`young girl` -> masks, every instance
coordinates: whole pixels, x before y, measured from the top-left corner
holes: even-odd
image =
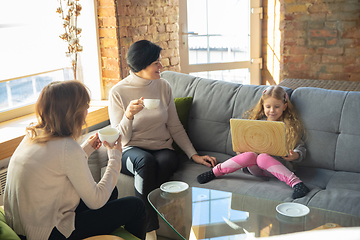
[[[122,148],[120,143],[121,136],[112,148],[106,141],[102,143],[106,146],[109,159],[105,174],[97,184],[94,180],[88,166],[87,160],[89,155],[102,144],[99,139],[97,134],[93,135],[81,146],[75,140],[82,135],[82,130],[88,110],[90,99],[88,91],[84,85],[77,81],[64,81],[62,82],[54,82],[46,86],[41,93],[35,107],[38,123],[31,125],[27,128],[27,134],[16,150],[10,160],[4,196],[5,217],[10,226],[22,239],[33,240],[43,240],[82,239],[97,235],[111,234],[116,229],[122,226],[140,239],[145,239],[145,223],[146,217],[144,204],[140,198],[132,197],[117,199],[117,193],[116,184],[121,167]]]
[[[238,153],[238,155],[224,162],[217,165],[210,171],[200,174],[197,178],[198,182],[202,184],[210,181],[216,178],[236,171],[243,168],[243,171],[258,176],[274,176],[294,189],[292,196],[294,199],[303,197],[310,191],[304,184],[293,172],[293,163],[302,161],[305,156],[306,152],[304,144],[300,138],[304,134],[304,129],[300,120],[284,89],[279,86],[269,86],[263,93],[261,98],[255,107],[244,115],[252,120],[283,121],[286,127],[286,144],[289,154],[283,157],[275,157],[265,153],[257,154],[252,152]]]

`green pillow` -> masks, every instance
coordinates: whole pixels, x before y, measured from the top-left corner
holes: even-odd
[[[191,97],[184,97],[182,98],[175,98],[174,100],[175,104],[179,119],[183,126],[186,132],[187,132],[188,128],[188,123],[190,112],[191,107],[193,100],[193,98]],[[178,145],[174,142],[173,143],[173,147],[176,152],[180,153],[184,153]]]
[[[0,239],[3,240],[20,240],[20,239],[16,233],[6,224],[5,219],[4,211],[2,207],[0,207]]]
[[[0,221],[6,223],[4,210],[2,205],[0,208]]]

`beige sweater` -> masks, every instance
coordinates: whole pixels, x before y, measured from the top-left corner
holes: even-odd
[[[117,150],[108,150],[109,157],[108,166],[105,174],[98,184],[94,181],[88,166],[87,157],[95,150],[86,142],[81,146],[71,138],[61,138],[52,140],[43,145],[31,143],[26,136],[14,153],[9,164],[6,184],[4,196],[4,204],[6,220],[17,234],[25,235],[28,240],[42,240],[48,239],[54,226],[66,237],[69,237],[75,228],[75,210],[78,205],[81,198],[89,208],[94,209],[101,208],[107,201],[117,181],[121,166],[120,162],[121,158],[121,152]]]
[[[189,139],[178,117],[173,97],[171,88],[168,82],[164,79],[148,80],[139,77],[131,72],[130,75],[115,85],[109,92],[109,111],[111,126],[119,129],[122,135],[122,142],[123,146],[135,146],[151,150],[168,149],[172,149],[173,139],[189,158],[197,153]],[[141,98],[160,99],[160,106],[153,110],[144,109],[134,115],[134,120],[129,120],[124,114],[129,103],[133,100]]]

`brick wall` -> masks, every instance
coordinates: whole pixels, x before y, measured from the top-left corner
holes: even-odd
[[[127,76],[130,70],[126,63],[126,55],[131,44],[139,40],[147,39],[159,45],[163,50],[161,54],[162,58],[161,62],[164,66],[164,70],[180,71],[179,51],[178,24],[179,5],[178,0],[98,0],[98,10],[99,28],[102,68],[102,84],[104,88],[104,97],[107,98],[107,94],[111,87],[119,81]]]
[[[264,13],[262,37],[262,49],[264,61],[264,68],[262,72],[262,83],[275,84],[286,78],[315,79],[327,79],[360,81],[360,2],[356,0],[263,0]],[[165,70],[180,71],[179,59],[178,18],[178,12],[179,0],[98,0],[99,29],[101,53],[103,95],[106,99],[108,90],[121,79],[127,76],[129,69],[127,65],[125,56],[130,45],[134,42],[141,39],[147,39],[156,43],[164,49],[162,53],[162,62]]]
[[[263,51],[265,63],[265,67],[262,72],[263,82],[273,84],[287,78],[337,80],[360,81],[360,1],[356,0],[352,1],[340,0],[263,0],[265,16],[263,22]],[[274,19],[279,22],[279,25],[273,24]],[[280,43],[280,47],[276,43]]]
[[[281,78],[321,79],[328,80],[341,80],[360,81],[360,1],[332,0],[285,0],[283,4],[284,17],[281,21],[282,39],[282,59]]]

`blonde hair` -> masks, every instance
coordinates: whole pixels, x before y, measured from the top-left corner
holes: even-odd
[[[285,103],[287,103],[287,107],[283,113],[280,120],[285,123],[286,133],[286,146],[288,151],[294,149],[299,139],[300,139],[305,135],[305,130],[297,112],[294,107],[290,101],[286,92],[283,88],[277,85],[273,85],[275,86],[270,86],[264,90],[262,96],[259,101],[254,108],[244,113],[244,117],[255,120],[260,120],[266,118],[265,112],[263,107],[264,101],[270,97],[272,97],[278,100],[282,100]]]
[[[35,111],[38,121],[36,124],[32,123],[29,127],[26,128],[28,135],[33,142],[38,143],[45,143],[54,138],[69,137],[76,139],[82,135],[82,127],[85,123],[84,114],[89,106],[90,100],[89,92],[85,85],[77,81],[73,80],[72,81],[52,82],[43,89],[35,105]]]

